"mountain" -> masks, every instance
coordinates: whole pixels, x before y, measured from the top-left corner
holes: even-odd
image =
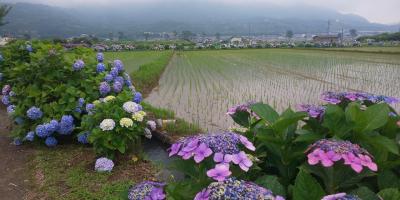
[[[218,32],[224,35],[267,34],[281,34],[288,30],[292,30],[296,33],[321,33],[327,31],[328,19],[330,23],[330,31],[335,32],[342,28],[347,29],[354,28],[360,31],[396,31],[399,27],[372,23],[359,16],[350,14],[342,14],[337,11],[315,7],[298,5],[294,6],[280,6],[268,4],[230,5],[223,5],[219,3],[192,1],[181,1],[177,0],[176,3],[151,3],[128,6],[91,7],[65,8],[37,4],[23,3],[11,4],[13,8],[5,19],[10,23],[0,28],[0,34],[9,33],[19,35],[27,34],[40,38],[77,36],[83,33],[106,37],[112,32],[115,34],[120,31],[130,38],[141,37],[143,32],[167,32],[188,30],[197,33],[214,34]]]

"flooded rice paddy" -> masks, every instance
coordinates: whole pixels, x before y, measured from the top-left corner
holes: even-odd
[[[159,87],[154,89],[146,100],[155,106],[166,108],[173,110],[177,116],[199,125],[205,130],[214,131],[227,129],[233,125],[233,121],[225,114],[227,109],[231,106],[251,100],[262,101],[270,104],[280,111],[289,106],[293,107],[301,103],[309,103],[318,104],[322,103],[319,99],[321,93],[325,91],[364,91],[373,93],[400,97],[400,54],[384,54],[306,50],[266,49],[262,50],[237,50],[215,51],[193,51],[176,53],[167,67],[159,82]]]

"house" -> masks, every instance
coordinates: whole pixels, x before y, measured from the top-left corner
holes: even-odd
[[[316,35],[312,37],[312,41],[315,43],[324,44],[336,44],[340,42],[340,37],[337,35]]]
[[[15,39],[14,38],[8,37],[0,37],[0,46],[4,46],[11,41]]]
[[[241,37],[232,37],[230,40],[230,45],[235,48],[243,48],[244,46],[244,39]]]

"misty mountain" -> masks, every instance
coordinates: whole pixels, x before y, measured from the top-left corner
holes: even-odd
[[[327,31],[329,19],[332,33],[338,31],[342,28],[347,29],[354,28],[360,31],[396,31],[398,27],[369,22],[360,16],[348,14],[342,14],[337,11],[309,6],[279,6],[267,4],[231,5],[224,5],[217,3],[207,3],[196,1],[192,2],[184,1],[178,1],[174,3],[152,3],[127,6],[64,8],[37,4],[21,3],[11,4],[13,8],[5,20],[10,23],[0,28],[0,34],[9,33],[19,35],[28,34],[32,36],[44,38],[51,37],[69,37],[79,35],[83,33],[106,37],[112,32],[116,35],[120,31],[124,32],[125,36],[132,38],[142,37],[142,32],[167,32],[188,30],[197,33],[204,33],[212,35],[218,32],[224,35],[240,35],[281,34],[288,30],[292,30],[296,33],[322,33]]]

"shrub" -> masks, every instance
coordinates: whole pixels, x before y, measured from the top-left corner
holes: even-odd
[[[99,101],[94,102],[94,108],[91,110],[89,115],[84,116],[81,129],[84,130],[79,136],[84,137],[88,137],[87,141],[92,144],[97,154],[101,155],[105,155],[110,158],[115,157],[115,152],[124,153],[130,147],[137,147],[136,145],[140,144],[140,140],[141,136],[144,136],[146,123],[144,119],[146,113],[142,110],[142,106],[132,101],[132,95],[126,91],[115,97],[113,96],[108,96]]]
[[[10,107],[9,112],[10,116],[14,119],[17,124],[13,131],[13,135],[17,138],[25,140],[33,140],[31,135],[26,135],[32,131],[35,132],[34,138],[43,138],[43,140],[50,136],[54,136],[45,143],[54,146],[59,136],[71,134],[76,124],[79,124],[81,117],[85,114],[82,107],[85,101],[91,101],[100,97],[96,88],[102,78],[96,74],[95,66],[94,52],[88,49],[76,49],[72,52],[66,53],[62,47],[48,42],[41,42],[35,41],[31,43],[27,43],[23,41],[17,41],[12,43],[2,50],[2,54],[4,59],[0,64],[0,68],[2,73],[3,97],[5,104]]]

